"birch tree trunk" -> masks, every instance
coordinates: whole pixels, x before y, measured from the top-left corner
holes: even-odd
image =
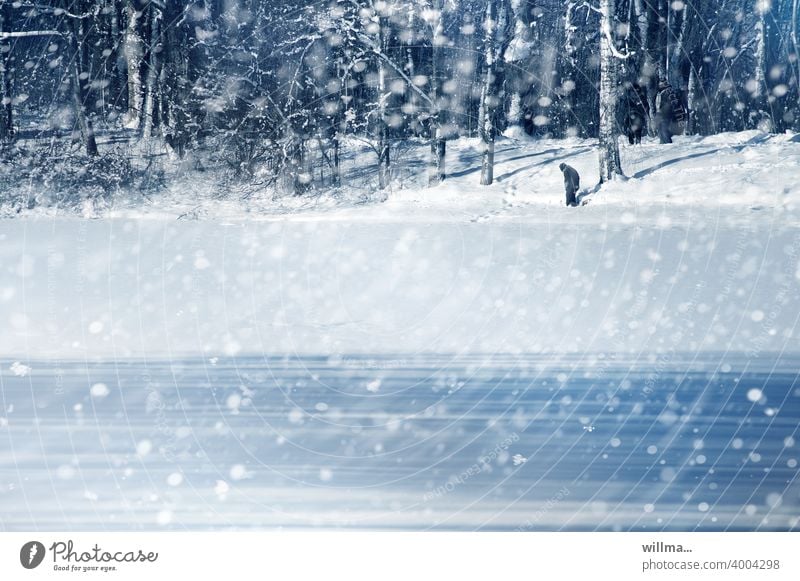
[[[615,11],[615,0],[600,0],[601,25],[600,46],[600,97],[599,153],[600,177],[601,184],[622,175],[618,140],[619,130],[616,120],[616,114],[618,99],[618,64],[613,45],[613,29],[612,24]]]
[[[128,106],[124,124],[128,129],[137,129],[141,128],[144,101],[143,82],[143,66],[145,47],[143,29],[145,15],[143,7],[138,0],[128,0],[126,8],[127,18],[123,51],[126,63],[127,72]]]
[[[687,114],[686,129],[685,133],[688,135],[694,135],[698,133],[698,114],[697,110],[698,100],[698,74],[693,64],[690,69],[687,93]]]
[[[104,78],[109,82],[102,89],[103,112],[105,117],[108,111],[106,104],[111,97],[116,98],[113,104],[116,109],[116,99],[121,92],[123,75],[121,69],[119,55],[122,37],[120,26],[123,12],[118,1],[106,0],[103,9],[109,16],[108,37],[104,40],[110,48],[107,57],[103,60]],[[113,115],[116,116],[116,110]]]
[[[756,33],[755,68],[754,72],[755,88],[753,93],[754,97],[758,99],[764,95],[766,80],[766,41],[765,34],[766,30],[765,17],[765,12],[758,8],[764,0],[756,0],[757,8],[759,15],[759,19],[755,27]]]
[[[687,25],[689,20],[689,9],[688,4],[684,4],[680,12],[680,24],[679,31],[670,49],[670,53],[668,59],[668,63],[669,67],[667,73],[667,79],[676,80],[680,74],[680,64],[685,53],[687,29]],[[670,9],[670,13],[674,12]]]
[[[430,132],[431,144],[429,178],[429,185],[434,186],[445,180],[446,174],[445,158],[446,154],[446,137],[443,133],[443,113],[440,107],[440,93],[439,88],[442,83],[440,77],[442,73],[442,45],[445,41],[443,26],[443,0],[435,0],[434,7],[437,15],[432,34],[432,64],[431,95],[434,109],[431,113]]]
[[[390,176],[390,152],[389,129],[387,114],[388,104],[391,94],[388,90],[387,83],[387,66],[383,59],[379,59],[378,66],[378,113],[377,118],[378,130],[378,173],[379,189],[384,189],[389,186]],[[387,32],[388,20],[382,16],[379,20],[379,45],[384,54],[388,46],[388,37]]]
[[[754,80],[752,95],[754,110],[751,114],[751,119],[755,127],[759,127],[766,117],[767,98],[766,63],[767,43],[766,32],[767,34],[766,16],[770,9],[769,3],[765,0],[754,0],[755,8],[758,15],[758,21],[755,26],[756,42],[753,80]]]
[[[499,119],[499,114],[503,100],[504,68],[503,54],[507,45],[507,29],[509,16],[509,8],[507,0],[488,0],[484,27],[485,35],[484,58],[485,76],[481,94],[480,113],[480,132],[483,145],[483,151],[481,171],[481,185],[491,185],[494,180],[494,170],[495,144]]]
[[[147,64],[147,68],[142,125],[142,135],[146,139],[151,137],[158,122],[157,104],[159,100],[160,86],[160,76],[162,64],[161,60],[163,45],[161,30],[162,11],[152,2],[148,7],[150,24],[149,36],[150,44],[148,51],[149,58]]]
[[[483,148],[480,185],[492,185],[494,176],[493,172],[495,149],[495,139],[494,126],[491,111],[493,107],[491,102],[494,82],[496,61],[495,48],[495,29],[497,25],[497,0],[488,0],[486,14],[483,25],[485,34],[484,49],[484,57],[485,77],[481,92],[481,97],[479,111],[479,129]]]
[[[529,35],[528,27],[523,16],[524,12],[529,9],[528,3],[524,0],[512,0],[512,9],[514,17],[514,32],[511,42],[516,44],[514,52],[519,54],[514,54],[514,63],[529,59],[528,50],[520,51],[521,46],[527,47],[527,43]],[[508,127],[514,127],[521,128],[523,116],[522,94],[519,85],[515,84],[513,91],[509,99],[507,118]]]

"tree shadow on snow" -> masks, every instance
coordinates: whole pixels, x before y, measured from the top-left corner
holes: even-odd
[[[668,160],[646,169],[640,171],[631,176],[634,179],[640,179],[652,174],[657,171],[681,162],[708,156],[720,152],[721,148],[717,147],[707,151],[696,153]],[[729,149],[738,153],[742,151],[748,146],[763,143],[769,140],[770,134],[765,134],[756,136],[736,146],[730,147]]]
[[[542,162],[522,167],[507,173],[497,176],[496,181],[501,181],[530,168],[543,165],[559,160],[564,159],[590,151],[592,148],[582,148],[562,156],[551,158]],[[496,166],[504,163],[556,153],[563,151],[563,148],[552,148],[546,150],[517,156],[500,160],[496,160]],[[461,177],[478,172],[482,169],[480,163],[474,163],[473,166],[463,170],[449,173],[447,177]],[[475,154],[470,156],[462,155],[458,156],[461,162],[478,161],[474,159],[480,156],[480,151]]]
[[[589,147],[584,147],[560,156],[554,157],[544,161],[530,165],[521,167],[507,173],[497,176],[496,179],[499,182],[503,181],[519,173],[532,168],[549,164],[585,153],[589,152],[593,149]],[[563,150],[559,149],[551,149],[541,153],[554,153]],[[516,159],[521,159],[529,156],[521,156],[519,157],[510,159],[505,161],[512,161]]]

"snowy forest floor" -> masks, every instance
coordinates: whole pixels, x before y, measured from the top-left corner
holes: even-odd
[[[118,191],[86,202],[78,171],[63,167],[80,158],[55,157],[47,164],[61,168],[58,178],[20,170],[26,163],[24,152],[0,165],[4,194],[0,216],[51,216],[180,218],[185,219],[296,219],[479,222],[483,221],[586,222],[656,222],[663,225],[719,211],[721,218],[747,221],[795,220],[800,209],[800,136],[794,134],[771,135],[753,131],[704,137],[676,137],[673,145],[662,145],[649,138],[640,146],[622,146],[622,159],[627,178],[595,191],[598,178],[595,140],[540,140],[505,138],[498,143],[494,186],[479,186],[481,150],[479,141],[465,138],[448,143],[447,179],[443,185],[427,187],[427,143],[411,142],[393,150],[392,182],[386,190],[378,191],[374,153],[357,140],[349,141],[342,158],[342,187],[321,186],[301,196],[286,195],[273,185],[263,185],[258,175],[248,179],[234,179],[222,144],[219,154],[191,155],[183,161],[172,159],[156,142],[130,143],[130,136],[114,133],[99,137],[101,151],[110,157],[108,173],[118,172],[113,163],[130,158],[148,182],[120,186]],[[579,170],[588,206],[578,211],[564,207],[563,180],[557,165],[564,161]],[[19,145],[29,153],[44,144],[22,139]],[[68,185],[54,192],[60,180]]]

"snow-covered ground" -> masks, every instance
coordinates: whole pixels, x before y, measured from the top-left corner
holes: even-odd
[[[450,222],[484,221],[646,223],[654,219],[659,226],[715,218],[743,220],[751,224],[758,218],[787,221],[797,218],[800,187],[800,134],[774,135],[752,131],[701,137],[676,137],[673,145],[662,145],[648,137],[642,145],[630,146],[623,142],[621,153],[627,179],[607,186],[585,199],[593,208],[577,213],[563,208],[563,181],[557,165],[563,161],[579,169],[584,189],[594,191],[598,178],[596,140],[534,140],[527,138],[502,138],[497,145],[496,183],[490,187],[479,186],[481,149],[479,140],[465,138],[449,142],[447,161],[448,180],[442,185],[427,188],[427,144],[410,142],[394,153],[393,183],[385,192],[377,191],[375,155],[358,140],[349,141],[342,157],[343,188],[323,188],[298,197],[276,192],[275,187],[260,186],[258,176],[252,182],[232,180],[228,168],[205,158],[201,161],[168,159],[162,147],[148,142],[119,147],[119,136],[100,138],[101,145],[145,165],[164,164],[165,189],[142,196],[137,191],[117,193],[107,201],[84,205],[79,211],[86,217],[227,220],[415,221]],[[75,215],[75,207],[67,210],[42,206],[22,211],[22,216],[47,217]],[[21,181],[9,189],[14,198],[36,197],[40,190],[34,182]],[[0,205],[0,216],[17,216],[18,208]],[[198,172],[197,166],[210,166]]]
[[[559,161],[567,161],[580,170],[586,186],[594,186],[596,155],[589,143],[503,141],[499,147],[496,185],[478,187],[478,151],[474,142],[450,144],[450,180],[436,188],[393,187],[386,200],[354,204],[352,198],[329,195],[315,199],[283,198],[266,209],[245,213],[241,203],[196,200],[207,220],[175,220],[187,207],[176,206],[144,214],[128,208],[111,219],[93,220],[41,217],[0,222],[0,257],[5,275],[0,281],[1,354],[21,358],[54,357],[203,356],[272,353],[520,352],[799,351],[796,327],[800,308],[800,209],[800,144],[795,136],[743,133],[623,149],[628,180],[602,187],[582,208],[564,208]]]
[[[300,197],[274,195],[273,190],[263,190],[243,202],[234,196],[222,196],[214,180],[198,180],[197,174],[181,174],[164,198],[133,206],[120,200],[104,213],[113,217],[147,216],[246,219],[252,220],[299,219],[310,220],[464,222],[493,221],[648,224],[654,221],[660,226],[718,219],[738,219],[752,224],[758,216],[769,221],[795,222],[800,214],[800,134],[772,135],[753,131],[704,137],[676,137],[673,145],[662,145],[652,138],[637,146],[622,145],[621,153],[627,179],[607,186],[585,200],[594,207],[577,213],[564,208],[563,178],[557,166],[563,161],[575,167],[581,175],[585,195],[595,191],[599,175],[595,140],[557,140],[503,139],[498,143],[494,186],[479,186],[481,145],[476,139],[462,139],[449,143],[446,182],[433,188],[426,187],[427,144],[406,150],[396,161],[395,177],[388,192],[376,192],[374,156],[356,142],[343,162],[344,188]]]

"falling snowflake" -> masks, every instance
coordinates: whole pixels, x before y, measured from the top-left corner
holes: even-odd
[[[747,399],[752,402],[755,403],[759,402],[763,397],[763,393],[761,389],[757,388],[750,388],[747,393]]]
[[[241,480],[247,477],[248,475],[247,471],[244,465],[240,464],[237,464],[232,466],[229,472],[230,476],[232,480]]]
[[[214,488],[214,492],[220,500],[225,500],[227,494],[230,490],[230,485],[226,481],[222,480],[216,480],[215,486]]]
[[[18,361],[11,364],[9,369],[15,376],[20,377],[24,377],[28,375],[32,368]]]
[[[92,385],[90,391],[91,395],[95,398],[103,398],[109,395],[110,391],[107,385],[102,383],[97,383]]]

